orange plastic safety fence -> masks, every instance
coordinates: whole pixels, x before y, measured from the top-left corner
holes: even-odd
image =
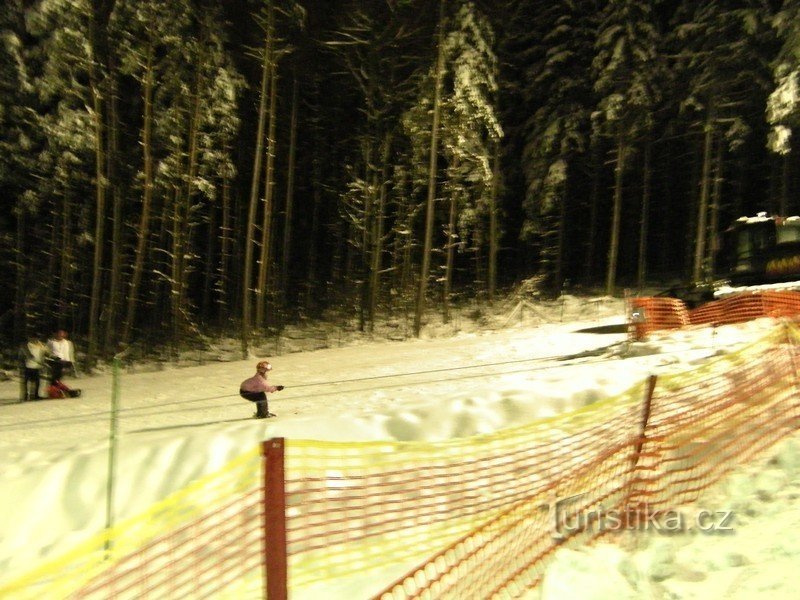
[[[631,410],[617,424],[629,430],[626,434],[617,429],[613,438],[583,430],[563,438],[563,456],[573,456],[573,445],[579,440],[593,440],[581,453],[586,460],[580,463],[570,462],[556,472],[549,472],[550,483],[521,491],[517,501],[441,549],[375,597],[384,600],[406,598],[518,597],[540,582],[549,555],[566,542],[589,541],[608,534],[601,525],[604,516],[612,512],[634,522],[642,514],[658,513],[697,499],[700,493],[729,473],[800,427],[800,398],[797,385],[799,358],[795,335],[776,334],[738,353],[717,359],[696,372],[661,378],[642,402],[640,416],[647,424],[639,435]],[[527,467],[536,472],[535,462]]]
[[[212,597],[244,576],[259,572],[263,561],[262,539],[263,523],[263,489],[257,488],[247,493],[236,495],[226,504],[207,511],[200,517],[147,543],[135,551],[117,560],[99,576],[74,593],[73,598],[145,598],[152,597],[167,598]]]
[[[690,324],[689,314],[685,304],[680,300],[673,298],[651,297],[636,297],[629,300],[630,306],[629,310],[630,332],[634,339],[643,339],[650,333],[657,330],[674,329],[680,328]]]
[[[631,505],[642,504],[655,511],[667,509],[678,504],[695,501],[702,490],[738,466],[744,464],[785,436],[797,430],[800,425],[800,404],[797,381],[800,358],[795,336],[787,336],[785,343],[773,345],[758,344],[748,355],[744,355],[723,373],[710,376],[706,368],[677,377],[664,377],[656,388]]]
[[[498,530],[534,527],[537,537],[500,534],[499,543],[527,543],[527,549],[518,556],[541,556],[553,550],[552,532],[544,526],[548,520],[547,504],[552,500],[585,492],[614,506],[624,498],[632,469],[632,441],[640,432],[640,388],[597,407],[564,415],[539,424],[488,435],[433,444],[419,443],[329,444],[288,442],[286,479],[288,546],[293,569],[292,586],[308,585],[313,577],[345,575],[374,566],[378,555],[383,562],[408,563],[461,539],[486,525],[494,536]],[[448,564],[457,569],[459,586],[474,578],[495,578],[485,567],[495,559],[481,546],[473,557],[485,566],[474,570],[467,564]],[[449,558],[432,558],[435,565]]]
[[[689,311],[689,319],[692,324],[729,324],[743,322],[762,317],[781,317],[792,316],[800,314],[800,292],[792,291],[761,291],[763,292],[742,293],[711,302]]]
[[[232,460],[220,469],[173,493],[141,514],[118,523],[113,527],[89,538],[65,554],[44,563],[14,580],[0,583],[0,597],[18,600],[45,598],[94,598],[98,599],[185,598],[219,597],[222,592],[237,598],[243,580],[253,580],[258,594],[262,588],[264,490],[260,480],[261,461],[258,449],[254,449]]]
[[[790,317],[800,315],[800,291],[759,291],[757,292],[743,292],[704,304],[691,310],[680,300],[674,298],[656,297],[638,297],[629,299],[629,322],[630,334],[633,339],[642,340],[649,334],[656,331],[680,328],[689,325],[719,325],[739,323],[762,317]]]

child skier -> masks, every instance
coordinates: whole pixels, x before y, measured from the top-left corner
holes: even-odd
[[[257,410],[253,416],[260,419],[274,417],[277,415],[269,412],[267,394],[283,390],[285,386],[279,385],[275,386],[271,385],[267,382],[267,372],[272,370],[272,365],[267,361],[259,361],[256,366],[257,371],[255,375],[243,381],[240,385],[240,396],[252,402],[256,402]]]

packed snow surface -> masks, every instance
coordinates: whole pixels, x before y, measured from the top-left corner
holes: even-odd
[[[479,327],[462,321],[438,327],[429,324],[422,339],[348,342],[337,332],[325,333],[327,348],[304,351],[299,337],[283,346],[296,352],[269,356],[265,351],[247,360],[232,360],[222,348],[216,362],[158,369],[129,364],[122,369],[120,381],[119,445],[115,511],[117,519],[130,517],[201,476],[213,472],[261,440],[272,437],[352,441],[380,440],[437,441],[489,432],[579,408],[625,390],[653,373],[685,371],[762,335],[776,323],[766,318],[735,326],[687,329],[658,335],[645,342],[630,342],[620,326],[625,320],[623,301],[607,298],[588,300],[566,297],[557,303],[520,303],[512,314]],[[771,464],[737,475],[723,485],[712,500],[735,514],[734,532],[727,536],[656,535],[646,540],[559,551],[535,597],[629,598],[795,598],[793,567],[800,565],[800,511],[794,507],[800,488],[800,452],[796,437],[783,442]],[[107,372],[66,381],[84,391],[79,398],[18,403],[18,382],[0,382],[0,572],[2,581],[20,575],[44,558],[57,556],[104,527],[112,376]],[[252,420],[253,405],[237,397],[238,383],[253,374],[258,358],[271,360],[270,382],[287,386],[269,400],[277,419]],[[377,591],[390,581],[353,582],[342,595],[351,598]]]

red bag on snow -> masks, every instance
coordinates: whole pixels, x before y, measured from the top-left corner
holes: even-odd
[[[71,397],[76,397],[80,396],[81,391],[70,389],[67,385],[60,381],[54,381],[47,389],[48,398],[57,399]]]

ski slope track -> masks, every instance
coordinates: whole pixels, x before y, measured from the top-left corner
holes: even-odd
[[[674,331],[631,343],[619,325],[626,320],[622,300],[606,299],[599,303],[571,298],[495,330],[466,330],[444,338],[437,335],[403,341],[366,341],[354,345],[268,356],[274,367],[268,379],[287,388],[270,396],[270,409],[278,419],[252,420],[253,405],[237,397],[238,383],[253,373],[258,356],[244,362],[221,356],[219,361],[188,367],[145,371],[133,364],[122,372],[114,511],[117,521],[133,516],[201,476],[212,473],[262,440],[273,437],[343,441],[387,440],[438,441],[490,432],[570,411],[622,392],[653,374],[685,371],[763,335],[777,324],[768,318],[737,325]],[[18,382],[0,382],[0,571],[4,578],[21,575],[44,559],[60,555],[105,526],[112,377],[107,373],[66,381],[84,390],[81,398],[18,403]],[[726,539],[661,540],[634,553],[605,547],[557,553],[554,565],[534,597],[642,597],[641,591],[680,593],[680,597],[714,597],[721,585],[711,567],[732,577],[765,563],[771,551],[798,558],[797,536],[773,538],[748,533],[740,523],[738,559],[716,558],[713,550],[691,567],[706,575],[693,583],[685,577],[686,552],[699,552],[693,544],[731,543]],[[800,452],[794,439],[773,470],[741,475],[758,478],[757,485],[744,480],[734,499],[741,512],[764,513],[766,501],[751,497],[756,489],[769,489],[774,513],[784,509],[778,500],[800,491]],[[771,572],[770,578],[755,577],[760,589],[740,585],[732,591],[760,593],[763,586],[781,598],[783,578]],[[786,522],[800,524],[799,512],[791,505]],[[656,580],[650,575],[666,564],[670,569]]]

